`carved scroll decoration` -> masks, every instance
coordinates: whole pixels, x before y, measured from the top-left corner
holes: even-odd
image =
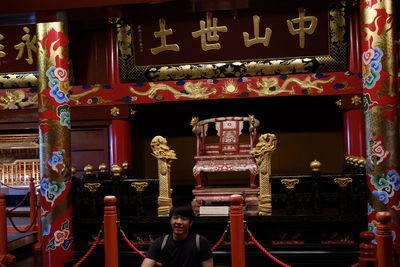
[[[268,133],[260,136],[257,145],[250,152],[255,158],[258,170],[259,178],[259,195],[258,214],[262,216],[272,215],[272,199],[270,179],[271,169],[271,158],[272,152],[276,149],[277,141],[277,137],[273,134]]]

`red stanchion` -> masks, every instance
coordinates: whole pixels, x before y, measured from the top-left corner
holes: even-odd
[[[245,251],[244,234],[244,230],[243,221],[244,223],[243,206],[242,204],[243,198],[241,195],[231,195],[230,200],[231,204],[230,208],[231,234],[231,257],[232,267],[245,267]]]
[[[375,236],[373,232],[367,231],[365,231],[360,233],[360,238],[362,242],[360,244],[360,251],[359,262],[352,266],[367,267],[369,262],[377,263],[376,262],[376,245],[372,243],[372,239],[373,240]]]
[[[376,218],[378,222],[377,229],[376,237],[377,247],[377,259],[378,267],[395,267],[394,259],[393,246],[392,229],[389,223],[392,217],[390,212],[384,211],[376,213]]]
[[[33,245],[34,253],[34,266],[42,266],[42,259],[41,255],[42,243],[42,233],[41,214],[41,209],[40,198],[41,197],[37,197],[37,208],[38,206],[37,213],[37,238],[37,242]],[[37,195],[39,196],[40,194],[40,188],[38,188],[37,191]]]
[[[36,206],[37,208],[36,201],[36,192],[35,188],[34,179],[33,177],[30,177],[30,216],[31,224],[34,224],[36,221]],[[38,227],[36,226],[32,228],[36,229]]]
[[[6,195],[4,194],[0,194],[0,262],[5,263],[11,263],[15,262],[15,256],[12,255],[8,253],[7,242],[7,228],[6,207]]]
[[[118,244],[117,221],[117,215],[116,202],[117,200],[115,196],[106,196],[104,199],[105,206],[104,209],[104,239],[105,261],[105,267],[114,267],[118,266]]]

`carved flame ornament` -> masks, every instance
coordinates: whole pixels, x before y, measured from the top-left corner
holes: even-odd
[[[268,133],[260,136],[257,145],[250,152],[255,158],[258,170],[259,176],[259,202],[258,207],[259,211],[259,215],[264,216],[268,215],[272,215],[272,199],[270,179],[271,169],[271,158],[272,152],[276,149],[277,141],[277,137],[273,134]]]
[[[168,216],[170,210],[172,206],[171,192],[170,183],[170,175],[171,161],[177,158],[175,152],[168,147],[167,141],[164,137],[160,136],[155,136],[152,140],[150,145],[153,152],[152,155],[156,157],[158,162],[159,191],[158,204],[158,216]]]

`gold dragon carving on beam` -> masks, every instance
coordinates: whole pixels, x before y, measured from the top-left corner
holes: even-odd
[[[161,90],[165,90],[170,92],[174,95],[175,99],[179,99],[180,97],[194,99],[208,98],[208,96],[216,93],[218,91],[214,88],[202,87],[202,82],[190,83],[192,82],[187,82],[183,85],[184,89],[184,92],[177,90],[171,86],[161,83],[156,84],[151,82],[149,84],[150,88],[147,92],[142,92],[136,91],[133,87],[129,87],[130,91],[135,94],[142,96],[148,96],[149,98],[153,98],[157,92],[157,91]]]
[[[317,80],[311,81],[311,77],[307,77],[303,80],[296,78],[289,78],[285,80],[283,84],[279,88],[279,79],[274,77],[275,78],[262,78],[261,81],[259,79],[256,83],[256,86],[260,89],[253,89],[252,84],[247,84],[248,91],[257,93],[260,96],[269,96],[278,95],[284,93],[288,93],[292,95],[295,94],[294,88],[288,89],[289,85],[292,83],[296,83],[301,87],[308,90],[311,94],[313,88],[319,93],[322,93],[324,89],[318,86],[320,84],[326,84],[331,82],[335,80],[335,77],[332,77],[328,80]]]
[[[13,105],[19,104],[18,105],[20,108],[25,107],[30,105],[34,105],[38,104],[38,94],[36,94],[31,97],[27,98],[24,90],[20,89],[16,89],[18,90],[11,91],[7,90],[5,96],[0,96],[0,106],[4,109],[8,109]],[[80,94],[70,95],[70,100],[75,102],[76,105],[79,105],[80,103],[79,99],[83,97],[96,92],[100,90],[100,87],[95,87]],[[26,102],[22,100],[27,99]]]
[[[75,102],[76,105],[79,105],[81,102],[78,100],[81,98],[88,95],[99,91],[100,89],[100,87],[98,86],[95,87],[82,93],[78,94],[70,95],[70,100]]]
[[[29,98],[25,101],[21,101],[26,98],[27,98],[24,91],[20,89],[17,90],[13,91],[8,91],[7,89],[5,96],[0,96],[0,106],[4,108],[2,109],[6,109],[10,108],[10,106],[18,104],[21,107],[37,104],[38,100],[37,94]]]

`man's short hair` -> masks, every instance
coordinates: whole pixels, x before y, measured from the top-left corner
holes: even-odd
[[[189,205],[179,205],[177,206],[173,206],[170,210],[169,216],[170,218],[173,216],[178,215],[189,218],[191,220],[193,220],[195,216],[192,207]]]

